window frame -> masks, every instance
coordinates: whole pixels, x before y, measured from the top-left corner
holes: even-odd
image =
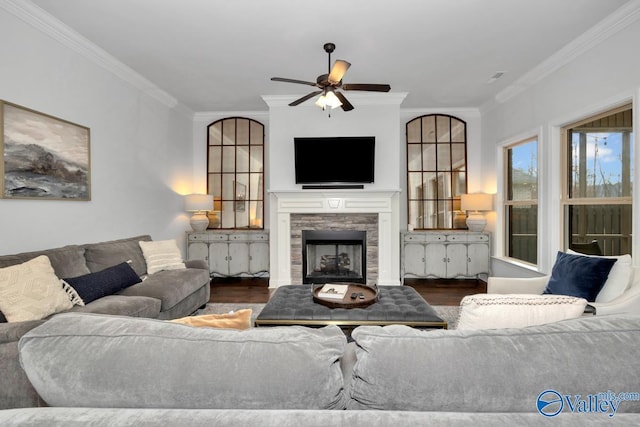
[[[502,210],[503,256],[508,259],[520,263],[534,267],[540,266],[540,170],[540,139],[538,134],[525,137],[501,146],[503,166],[502,193]],[[524,145],[535,141],[536,145],[536,193],[537,197],[533,199],[512,200],[509,196],[510,184],[509,175],[511,166],[509,159],[509,152],[515,147]],[[533,263],[529,261],[510,255],[510,219],[509,211],[512,206],[531,206],[536,206],[537,213],[536,217],[535,248],[535,255],[536,261]]]
[[[626,102],[622,105],[594,114],[561,127],[561,178],[560,211],[561,224],[560,231],[560,248],[565,251],[570,247],[571,241],[571,237],[569,233],[571,219],[568,216],[569,206],[628,205],[633,212],[633,188],[630,188],[630,196],[610,197],[570,197],[569,150],[571,143],[568,137],[570,130],[592,122],[630,110],[630,116],[631,132],[632,136],[634,132],[633,125],[633,103]],[[633,240],[633,213],[632,214],[627,235],[628,242],[627,246],[629,250],[626,253],[632,254]],[[625,126],[612,126],[605,129],[629,128]],[[633,181],[633,171],[630,177],[632,185],[636,185]],[[622,255],[620,254],[605,253],[605,255]],[[629,163],[633,168],[633,157]],[[607,252],[606,248],[600,247],[603,251]]]

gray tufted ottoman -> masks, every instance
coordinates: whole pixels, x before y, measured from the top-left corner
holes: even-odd
[[[299,325],[306,326],[324,326],[332,324],[340,326],[347,334],[353,328],[363,325],[381,325],[400,324],[420,328],[447,328],[447,323],[437,315],[436,311],[410,286],[379,286],[379,301],[365,308],[330,308],[314,302],[310,285],[291,285],[279,287],[255,320],[255,326]]]

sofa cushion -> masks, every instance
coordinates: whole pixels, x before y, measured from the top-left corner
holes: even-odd
[[[140,241],[139,244],[146,262],[148,275],[164,270],[169,270],[182,269],[186,268],[182,260],[182,256],[175,240],[154,241],[147,242],[145,241]]]
[[[68,309],[73,305],[68,295],[63,289],[61,281],[56,275],[47,256],[42,255],[24,263],[7,267],[0,269],[0,309],[9,322],[15,322],[41,319],[53,313]]]
[[[20,359],[27,376],[42,398],[51,406],[77,407],[150,408],[321,409],[344,409],[343,381],[339,361],[346,344],[346,337],[336,325],[317,329],[298,327],[254,328],[242,331],[228,329],[198,328],[157,320],[87,314],[65,313],[56,316],[24,335],[20,341]]]
[[[63,279],[64,281],[74,288],[84,303],[86,304],[107,295],[111,295],[142,281],[128,263],[124,262],[97,272],[77,277]]]
[[[162,311],[167,311],[201,288],[209,283],[210,279],[208,270],[196,269],[185,269],[181,270],[169,270],[161,271],[149,276],[143,282],[136,284],[121,291],[119,294],[129,296],[146,296],[156,298],[160,300],[162,305]]]
[[[564,395],[584,395],[610,390],[618,392],[638,389],[637,375],[628,374],[640,371],[640,360],[637,356],[637,343],[640,339],[640,315],[614,315],[608,316],[592,316],[518,329],[497,329],[477,331],[423,331],[400,325],[383,327],[365,326],[356,328],[351,335],[356,342],[357,361],[354,367],[348,409],[362,409],[479,412],[536,412],[536,399],[544,390],[553,389]],[[619,412],[640,412],[640,401],[625,401],[620,404]]]
[[[182,318],[171,320],[173,322],[195,327],[204,327],[223,328],[238,329],[243,330],[251,327],[251,323],[252,309],[240,309],[240,310],[219,314],[207,314],[203,315],[182,317]]]
[[[69,312],[84,313],[90,313],[110,315],[151,318],[156,318],[159,316],[161,304],[159,300],[155,298],[136,296],[109,295],[92,302],[84,306],[75,306]]]
[[[593,302],[605,283],[609,273],[616,261],[615,259],[611,259],[595,257],[587,257],[580,255],[574,255],[562,252],[558,252],[551,276],[543,294],[568,295],[583,298],[590,302]]]
[[[86,264],[84,255],[85,251],[81,246],[74,245],[70,245],[59,248],[10,255],[0,256],[0,268],[23,263],[39,256],[46,255],[49,259],[50,263],[58,277],[71,277],[83,275],[90,272]]]
[[[586,299],[561,295],[496,294],[478,294],[465,296],[461,301],[459,315],[456,329],[467,330],[474,330],[498,328],[517,328],[543,324],[580,317],[584,312],[587,303]]]
[[[573,255],[601,258],[615,259],[616,261],[609,273],[605,282],[602,288],[596,297],[594,302],[609,302],[622,294],[629,286],[632,280],[633,272],[632,257],[628,254],[617,256],[603,256],[587,255],[576,252],[568,248],[567,253]]]
[[[145,260],[138,241],[149,241],[152,239],[147,235],[133,237],[105,242],[84,245],[86,264],[90,272],[96,272],[123,262],[130,262],[132,267],[139,277],[146,274],[147,269]],[[72,277],[67,275],[62,277]]]

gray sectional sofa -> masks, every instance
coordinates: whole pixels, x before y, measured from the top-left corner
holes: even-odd
[[[637,344],[640,340],[640,315],[590,316],[529,328],[469,331],[453,330],[420,331],[404,326],[362,326],[355,329],[350,344],[336,325],[318,329],[295,327],[254,328],[244,331],[192,327],[158,320],[79,313],[60,314],[25,334],[19,342],[21,363],[31,382],[50,407],[0,410],[0,426],[150,425],[193,426],[392,426],[411,425],[484,426],[545,425],[593,426],[600,425],[627,426],[640,424],[640,360],[637,356]]]
[[[187,269],[161,271],[150,275],[142,282],[129,287],[114,295],[105,296],[83,306],[74,306],[68,311],[84,313],[94,313],[148,318],[171,319],[187,316],[209,301],[210,293],[210,281],[207,264],[202,261],[185,261]],[[70,278],[96,272],[123,262],[129,262],[134,271],[140,276],[146,275],[147,271],[145,259],[138,241],[151,241],[150,235],[143,235],[117,240],[80,245],[74,245],[34,252],[0,256],[0,268],[22,263],[41,255],[47,255],[58,278]],[[27,332],[49,320],[51,316],[42,320],[6,323],[0,323],[0,409],[37,406],[44,404],[26,377],[18,361],[18,341]]]

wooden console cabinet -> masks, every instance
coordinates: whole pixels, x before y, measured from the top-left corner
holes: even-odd
[[[208,263],[211,277],[267,277],[269,273],[269,237],[268,232],[262,231],[257,232],[249,231],[234,231],[230,230],[224,231],[208,230],[204,232],[187,232],[187,259],[205,259]]]
[[[488,274],[490,261],[489,234],[480,232],[440,230],[436,231],[421,231],[403,232],[401,236],[401,279],[408,278],[476,278],[481,274]]]

